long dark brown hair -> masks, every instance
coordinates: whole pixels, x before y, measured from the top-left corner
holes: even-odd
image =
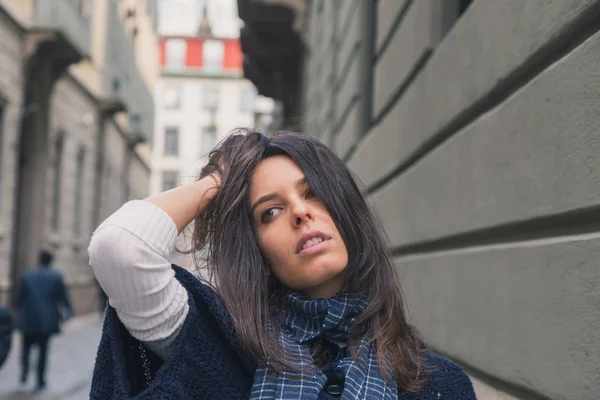
[[[244,349],[258,362],[279,370],[290,366],[284,358],[276,327],[281,325],[282,295],[285,289],[268,270],[257,241],[251,213],[249,196],[251,175],[261,161],[275,155],[288,155],[303,171],[314,192],[327,209],[341,234],[348,252],[344,291],[366,293],[370,302],[354,324],[349,340],[351,351],[355,356],[357,341],[364,327],[368,327],[376,344],[378,364],[384,376],[395,375],[401,388],[407,391],[417,391],[423,386],[426,367],[424,354],[425,346],[418,333],[407,321],[404,302],[399,280],[388,251],[381,226],[364,199],[350,171],[336,155],[324,145],[307,135],[283,132],[268,136],[261,132],[241,129],[233,132],[210,153],[208,162],[201,172],[200,178],[213,174],[221,175],[221,188],[208,210],[196,220],[193,241],[194,250],[204,253],[208,278],[230,313]]]

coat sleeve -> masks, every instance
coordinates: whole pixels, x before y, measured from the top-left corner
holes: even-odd
[[[468,400],[477,400],[472,383],[469,377],[460,366],[445,358],[439,355],[431,354],[429,358],[432,369],[430,379],[427,390],[427,399],[444,400],[451,400],[455,399]]]
[[[189,311],[178,336],[168,357],[164,360],[154,354],[146,344],[133,337],[120,320],[114,308],[108,306],[92,380],[90,399],[96,400],[103,399],[247,399],[252,382],[255,366],[247,357],[238,345],[235,330],[229,315],[213,291],[188,272],[178,267],[173,267],[177,278],[186,289]]]
[[[109,303],[116,311],[123,324],[136,339],[152,344],[165,358],[168,354],[169,344],[175,339],[187,315],[188,307],[186,291],[176,278],[168,259],[174,248],[178,233],[174,222],[162,209],[148,202],[138,200],[127,203],[100,225],[92,237],[88,250],[91,265],[98,281],[109,298]]]

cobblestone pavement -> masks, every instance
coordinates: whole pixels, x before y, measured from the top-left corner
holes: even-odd
[[[39,392],[34,391],[35,383],[35,367],[38,353],[32,349],[28,390],[21,392],[17,390],[20,367],[19,358],[21,340],[20,335],[16,335],[9,358],[4,366],[0,370],[0,400],[81,400],[88,399],[92,373],[95,360],[95,356],[101,333],[102,321],[99,313],[86,316],[75,318],[64,325],[62,334],[53,338],[50,343],[47,371],[47,389]]]

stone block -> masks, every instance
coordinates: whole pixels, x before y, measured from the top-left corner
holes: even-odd
[[[339,121],[339,130],[336,135],[333,148],[337,155],[342,159],[346,156],[348,152],[357,141],[361,134],[360,129],[361,125],[360,120],[360,108],[362,105],[362,101],[355,101],[350,107],[350,109],[345,116],[341,116],[343,119]]]
[[[350,20],[346,29],[337,39],[336,69],[335,72],[336,81],[343,79],[344,71],[347,71],[348,63],[351,62],[351,58],[355,50],[361,44],[361,31],[360,10],[358,6],[352,8],[353,12],[349,16]]]
[[[348,105],[359,95],[360,88],[359,63],[358,57],[354,57],[351,62],[348,72],[343,81],[341,81],[336,94],[335,106],[335,110],[334,114],[338,120],[339,124],[339,119],[343,114]]]
[[[343,0],[339,2],[340,7],[338,11],[338,23],[337,21],[338,38],[346,36],[346,32],[343,30],[348,28],[349,20],[352,16],[360,7],[362,1],[349,1]]]
[[[350,162],[350,166],[368,187],[401,164],[423,144],[443,129],[455,118],[491,91],[504,83],[503,79],[528,62],[530,58],[559,35],[569,25],[588,15],[599,2],[592,0],[577,0],[528,2],[517,0],[500,1],[475,1],[435,50],[427,65],[408,90],[381,123],[386,123],[394,129],[377,129],[364,139]],[[378,152],[382,149],[386,149],[384,154]]]
[[[373,195],[373,200],[384,220],[389,222],[386,227],[393,246],[402,246],[503,224],[551,215],[598,205],[600,201],[600,114],[597,110],[600,90],[600,33],[593,36],[554,66],[546,70],[511,98],[467,127]],[[370,155],[374,163],[385,154],[383,150]]]
[[[492,376],[539,393],[545,398],[560,399],[595,399],[600,389],[600,382],[597,378],[600,367],[600,297],[597,293],[600,277],[597,261],[600,256],[600,241],[596,233],[594,238],[557,240],[550,242],[501,245],[458,251],[416,256],[395,260],[406,292],[408,306],[413,322],[431,344],[445,354],[467,362],[472,366]]]
[[[412,3],[400,25],[393,35],[390,44],[383,53],[379,54],[376,65],[374,66],[373,115],[375,119],[392,100],[394,94],[404,83],[426,52],[430,51],[435,43],[433,24],[439,23],[435,13],[435,0],[420,0]]]
[[[379,0],[377,4],[377,19],[376,42],[376,53],[379,53],[383,43],[389,34],[393,26],[400,14],[401,10],[405,8],[407,3],[410,0]]]

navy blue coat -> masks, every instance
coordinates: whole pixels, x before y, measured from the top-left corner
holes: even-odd
[[[18,322],[17,327],[23,334],[32,335],[51,335],[59,332],[62,319],[61,313],[62,309],[69,314],[71,314],[71,307],[68,294],[61,274],[49,267],[40,267],[38,268],[24,272],[21,278],[18,294]]]
[[[245,399],[249,397],[256,366],[240,346],[231,317],[215,293],[188,272],[174,265],[175,275],[188,292],[189,313],[171,351],[169,358],[163,362],[142,343],[133,338],[119,320],[115,310],[108,307],[96,360],[90,395],[90,400],[123,399],[149,400],[178,399],[184,400]],[[471,382],[459,366],[440,356],[429,353],[428,360],[434,371],[422,391],[418,393],[404,393],[399,396],[399,400],[476,400]]]

